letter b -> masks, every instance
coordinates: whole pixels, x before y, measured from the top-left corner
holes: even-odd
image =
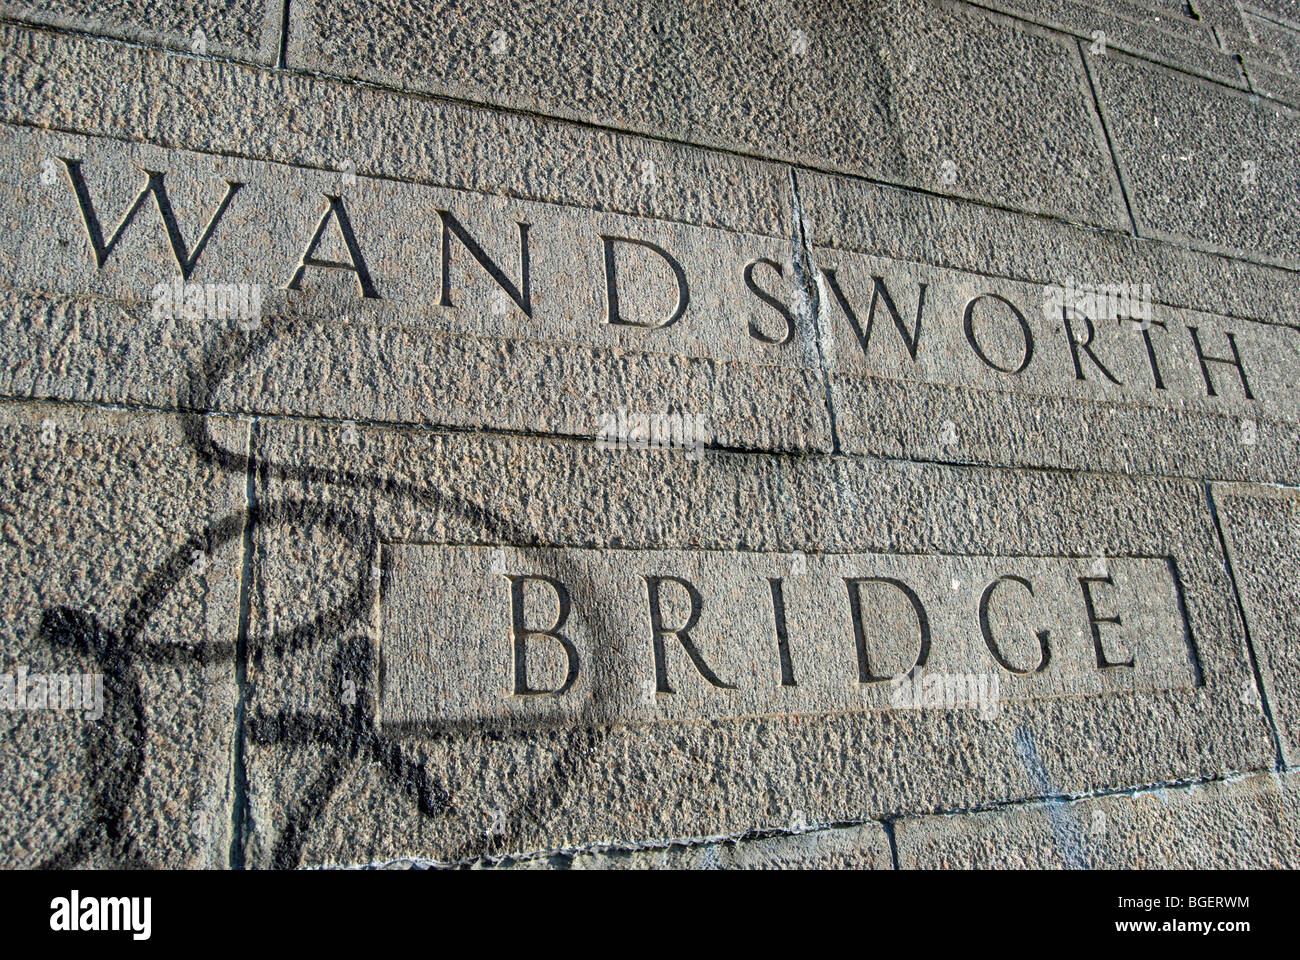
[[[558,695],[565,693],[572,685],[579,672],[579,655],[572,641],[560,632],[568,618],[571,606],[569,592],[561,582],[542,575],[505,575],[510,582],[511,604],[511,631],[513,666],[513,694],[517,696]],[[567,656],[567,675],[561,686],[552,690],[530,688],[527,676],[527,640],[535,637],[548,637],[560,644]],[[543,629],[526,627],[524,585],[528,580],[547,584],[555,591],[558,608],[555,622],[548,628]]]

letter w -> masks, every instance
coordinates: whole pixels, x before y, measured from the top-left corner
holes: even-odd
[[[872,276],[873,288],[865,332],[860,325],[858,318],[841,290],[836,277],[836,271],[823,268],[823,272],[837,301],[850,323],[866,355],[868,348],[878,299],[882,299],[912,360],[916,361],[924,302],[927,284],[920,284],[914,328],[909,332],[881,276]]]
[[[81,172],[81,160],[60,158],[67,169],[94,254],[97,267],[102,269],[107,259],[127,228],[152,194],[167,233],[172,251],[183,279],[188,279],[199,256],[209,240],[217,224],[242,184],[227,180],[227,191],[219,206],[207,223],[191,254],[188,249],[177,222],[165,188],[164,173],[146,170],[148,181],[107,242],[103,240],[101,225]]]

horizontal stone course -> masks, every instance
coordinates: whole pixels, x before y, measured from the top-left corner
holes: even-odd
[[[1300,68],[1300,26],[1287,26],[1270,19],[1252,15],[1247,14],[1250,31],[1260,46],[1281,56],[1279,66],[1293,72]]]
[[[264,476],[255,495],[267,511],[293,504],[292,513],[255,531],[250,720],[251,864],[368,863],[409,856],[447,862],[531,851],[787,828],[790,823],[863,821],[898,811],[919,812],[1263,767],[1273,756],[1266,721],[1238,695],[1251,680],[1232,596],[1201,484],[925,466],[825,457],[778,458],[713,452],[693,461],[680,451],[599,450],[590,444],[357,428],[353,445],[344,426],[259,422],[254,445]],[[611,725],[598,718],[492,732],[484,726],[438,733],[384,728],[376,697],[397,663],[373,625],[400,588],[381,544],[396,541],[450,544],[581,549],[802,552],[813,571],[821,553],[1072,556],[1118,572],[1125,556],[1168,556],[1175,565],[1203,685],[1160,692],[999,700],[996,718],[984,719],[969,695],[941,698],[946,705],[814,718],[802,711],[769,718]],[[678,639],[664,640],[679,683],[701,698],[710,690]],[[508,591],[506,576],[491,573],[489,566],[443,599],[454,615],[484,616],[476,603],[455,614],[455,603],[494,582]],[[581,570],[562,554],[551,564],[515,573],[546,574],[583,597]],[[510,697],[509,622],[501,622],[493,688]],[[627,615],[583,606],[597,636],[625,633]],[[651,635],[645,632],[633,682],[654,681]],[[724,603],[728,587],[703,578],[698,585],[704,604]],[[648,631],[647,597],[632,584],[624,595]],[[522,629],[546,628],[558,611],[530,607]],[[1011,663],[1028,667],[1033,640],[1021,635]],[[719,639],[700,632],[698,649],[709,664]],[[800,629],[791,599],[787,626],[794,657]],[[661,624],[671,629],[688,611],[665,605]],[[962,676],[999,670],[991,656],[981,668],[962,666]],[[765,671],[776,670],[778,646],[772,632]],[[343,763],[343,747],[378,763]],[[1098,587],[1096,617],[1112,616]],[[852,657],[854,636],[846,625],[840,641]]]
[[[1232,57],[1219,50],[1210,31],[1201,23],[1184,17],[1157,13],[1125,3],[1107,2],[1090,4],[1076,3],[1069,0],[979,0],[978,5],[1067,32],[1079,38],[1087,55],[1098,56],[1113,48],[1149,58],[1236,87],[1246,86],[1241,69]]]
[[[1291,106],[1300,106],[1300,78],[1295,74],[1273,69],[1266,64],[1247,58],[1245,64],[1252,90],[1266,97],[1280,101]]]
[[[203,56],[223,56],[274,66],[279,54],[283,4],[270,0],[205,0],[182,6],[157,0],[95,0],[26,0],[0,3],[0,15],[29,23],[88,32],[130,41],[157,44]]]
[[[1246,0],[1240,5],[1246,13],[1253,13],[1257,16],[1264,16],[1272,20],[1300,27],[1300,4],[1295,0]]]
[[[828,344],[822,351],[833,376],[832,398],[841,446],[848,451],[917,458],[1192,476],[1230,476],[1283,480],[1299,476],[1300,439],[1294,425],[1294,377],[1300,366],[1300,336],[1294,328],[1246,322],[1140,302],[1153,285],[1110,288],[1063,276],[1057,285],[1040,287],[818,248],[819,318]]]
[[[773,715],[861,712],[923,706],[929,696],[959,699],[988,717],[1005,701],[1195,688],[1201,681],[1196,651],[1188,642],[1175,564],[1163,557],[1080,558],[778,553],[657,550],[550,550],[390,542],[380,549],[387,591],[373,624],[385,657],[376,721],[387,731],[407,735],[487,726],[528,727],[586,722],[647,723]],[[501,628],[511,623],[508,693],[501,697]],[[1091,630],[1103,608],[1124,613],[1105,633]],[[653,675],[643,672],[646,615],[653,635]],[[1003,667],[1000,682],[979,674],[995,664]],[[1110,661],[1129,665],[1116,671],[1097,668]]]
[[[1295,669],[1300,608],[1293,585],[1300,574],[1300,497],[1296,490],[1257,486],[1216,484],[1211,489],[1259,669],[1266,700],[1281,741],[1281,751],[1290,765],[1300,757],[1300,688]]]
[[[3,61],[6,83],[0,86],[0,118],[19,123],[331,169],[421,182],[779,236],[792,236],[790,173],[778,165],[554,122],[458,106],[387,91],[77,38],[38,33],[5,26],[3,38],[15,55]],[[1113,233],[1088,230],[948,198],[926,195],[846,177],[831,177],[800,171],[802,209],[816,243],[1046,283],[1065,275],[1105,282],[1155,279],[1159,302],[1288,323],[1300,305],[1293,273]],[[474,150],[437,150],[446,131],[456,131]],[[81,79],[105,75],[120,78],[111,92]],[[273,129],[246,121],[257,116],[282,117]],[[647,160],[654,164],[655,184],[641,182]],[[708,184],[707,191],[673,188],[680,183]],[[518,151],[513,143],[539,144],[536,150]],[[146,131],[135,121],[142,114],[150,118]],[[211,92],[196,103],[195,89]]]
[[[358,85],[83,38],[53,35],[3,24],[0,39],[10,52],[0,68],[0,120],[332,170],[340,175],[379,176],[728,228],[789,235],[788,172],[771,164],[645,138],[625,136],[566,123],[457,105]],[[104,75],[117,78],[110,87],[94,80]]]
[[[1287,211],[1294,203],[1298,186],[1292,161],[1300,116],[1291,109],[1115,55],[1088,61],[1097,79],[1097,93],[1140,235],[1190,242],[1224,252],[1245,254],[1263,261],[1293,267],[1300,263],[1300,234]]]
[[[225,867],[230,864],[236,646],[246,478],[223,472],[200,458],[174,416],[71,406],[3,401],[0,405],[0,505],[1,672],[8,701],[20,670],[28,676],[26,710],[6,702],[0,734],[0,849],[4,867]],[[32,698],[36,676],[98,676],[99,695],[96,709],[46,710]],[[235,451],[247,449],[248,423],[215,418],[206,422],[212,436]]]
[[[893,824],[901,869],[989,869],[993,868],[1068,869],[1274,869],[1291,867],[1300,855],[1300,839],[1296,830],[1300,786],[1295,773],[1262,775],[1061,803],[1022,805],[989,812],[903,820]]]
[[[547,3],[493,2],[469,8],[411,0],[359,13],[346,3],[304,3],[292,15],[288,54],[290,65],[785,160],[850,172],[1102,225],[1118,224],[1122,206],[1071,41],[991,20],[967,6],[873,1],[851,5],[782,0],[713,9],[708,16],[692,16],[674,4],[649,3],[631,13],[619,2],[577,4],[569,16]]]
[[[791,241],[392,181],[358,178],[282,165],[8,127],[0,129],[0,145],[23,159],[0,186],[0,220],[9,226],[0,253],[9,264],[5,381],[11,393],[66,398],[595,436],[604,417],[667,414],[699,416],[700,442],[741,448],[830,450],[829,422],[811,315],[799,302]],[[170,228],[156,207],[162,198],[175,218]]]
[[[831,450],[826,375],[844,449],[855,453],[1234,479],[1292,480],[1296,472],[1294,373],[1300,354],[1294,328],[1162,307],[1150,282],[1080,300],[1083,280],[1057,276],[1067,287],[1017,283],[818,246],[807,260],[789,240],[275,164],[10,127],[0,137],[22,160],[0,187],[0,218],[11,227],[0,253],[12,267],[4,388],[17,395],[598,437],[629,417],[699,416],[692,442],[740,449]]]
[[[605,870],[649,870],[653,869],[694,870],[727,869],[762,870],[890,869],[892,865],[890,843],[883,826],[874,823],[735,841],[698,844],[677,844],[659,849],[601,850],[497,862],[479,861],[474,868]]]
[[[909,194],[851,178],[798,170],[797,181],[801,210],[812,245],[944,266],[1018,280],[1063,285],[1064,277],[1099,284],[1151,282],[1156,302],[1292,325],[1300,308],[1300,291],[1295,272],[1189,250],[1172,244],[1089,230],[942,198]]]

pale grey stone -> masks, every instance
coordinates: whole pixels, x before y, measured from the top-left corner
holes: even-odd
[[[724,869],[757,870],[858,869],[891,869],[892,857],[888,836],[878,823],[867,824],[715,843],[677,844],[657,849],[602,850],[498,862],[483,861],[474,865],[479,868],[606,870],[697,870]]]
[[[1095,128],[1073,41],[988,19],[968,6],[872,0],[846,7],[807,0],[778,0],[714,7],[706,15],[676,3],[647,3],[632,14],[617,0],[560,11],[552,4],[521,0],[476,4],[472,9],[433,0],[406,0],[377,9],[338,2],[301,4],[291,18],[288,57],[292,65],[807,164],[827,167],[1103,225],[1119,223],[1122,205],[1099,129]]]
[[[98,674],[102,679],[102,714],[4,709],[0,745],[0,845],[5,867],[92,866],[224,867],[230,863],[236,694],[234,657],[239,609],[245,476],[226,473],[199,459],[175,416],[74,406],[0,402],[0,443],[5,448],[0,472],[1,672],[12,680],[24,666],[29,675]],[[206,422],[217,441],[239,452],[247,448],[248,424],[216,418]]]
[[[1295,771],[1285,774],[1257,775],[1204,784],[1164,788],[1077,801],[1022,805],[987,812],[900,820],[893,824],[901,869],[989,869],[993,868],[1070,869],[1294,869],[1300,862],[1300,835],[1295,827],[1300,816],[1300,785]]]
[[[1292,681],[1297,491],[1262,483],[1297,483],[1297,236],[1294,228],[1297,52],[1294,0],[978,0],[873,0],[855,5],[773,0],[700,11],[687,4],[394,3],[203,3],[178,10],[145,0],[0,3],[0,494],[0,717],[0,841],[6,866],[458,866],[586,869],[1033,865],[1296,866],[1294,774],[1237,776],[1294,763],[1300,710]],[[1044,293],[1064,281],[1151,284],[1160,382],[1134,324],[1098,325],[1083,364]],[[35,676],[104,673],[102,720],[14,703]],[[906,326],[927,289],[915,358],[879,303],[868,346],[849,325],[823,267],[867,323],[874,275],[884,278]],[[317,259],[349,260],[338,197],[374,284],[315,263],[287,290],[318,226]],[[98,258],[73,187],[80,175],[108,238],[139,196],[136,220]],[[1190,334],[1219,359],[1232,333],[1253,393],[1220,361],[1209,394]],[[173,236],[144,186],[165,175]],[[612,322],[605,284],[613,261],[626,325]],[[530,297],[521,296],[520,224],[529,225]],[[250,317],[226,308],[251,284],[264,295]],[[1011,374],[1022,345],[1017,315],[1035,340],[1034,362]],[[676,320],[677,274],[653,247],[670,251],[691,291]],[[230,200],[200,253],[197,240],[224,198]],[[444,212],[463,228],[440,251]],[[1090,53],[1092,28],[1107,32],[1107,54]],[[276,67],[288,10],[287,68]]]
[[[1194,0],[1192,5],[1200,21],[1213,29],[1221,38],[1226,35],[1247,35],[1243,4],[1237,0]],[[1166,11],[1173,12],[1181,9],[1181,0],[1159,0],[1159,6]],[[1264,2],[1287,2],[1287,0],[1264,0]]]
[[[1300,474],[1295,373],[1300,367],[1300,334],[1293,328],[1164,307],[1158,303],[1159,278],[1139,290],[1081,287],[1081,278],[1061,276],[1052,286],[1030,285],[820,248],[815,251],[819,274],[821,325],[832,341],[824,353],[834,378],[833,395],[839,439],[846,450],[923,459],[1096,469],[1156,474],[1294,481]]]
[[[1272,71],[1289,72],[1291,64],[1288,54],[1289,40],[1284,33],[1276,22],[1245,12],[1243,7],[1242,20],[1238,28],[1214,28],[1222,51],[1241,57],[1248,80],[1256,67],[1262,66]],[[1253,81],[1250,88],[1255,89]]]
[[[782,457],[712,453],[695,462],[674,451],[600,450],[588,443],[358,428],[351,443],[344,425],[262,422],[255,428],[260,505],[303,504],[255,531],[257,560],[250,642],[250,864],[365,863],[410,856],[449,862],[515,853],[789,828],[794,823],[836,823],[1261,768],[1274,757],[1265,717],[1238,697],[1251,674],[1216,533],[1201,483],[913,465],[836,457]],[[663,550],[806,554],[809,570],[827,553],[1088,558],[1118,572],[1129,557],[1171,558],[1204,685],[1157,691],[1007,700],[990,720],[964,705],[949,709],[787,714],[760,718],[608,725],[596,718],[512,729],[481,723],[457,730],[384,729],[375,716],[387,661],[380,622],[398,573],[383,558],[383,542],[564,548],[550,573],[584,595],[571,550],[642,551],[648,563]],[[596,636],[619,636],[628,629],[621,606],[589,610]],[[654,680],[650,635],[644,632],[639,680]],[[497,626],[499,665],[509,656],[509,623]],[[444,601],[454,606],[480,588],[467,579]],[[488,616],[468,601],[467,616]]]
[[[593,437],[617,412],[703,416],[710,445],[783,450],[829,449],[829,428],[818,366],[829,366],[846,450],[941,459],[1274,480],[1294,478],[1294,369],[1300,361],[1294,329],[1151,306],[1151,360],[1138,322],[1073,320],[1079,368],[1062,320],[1045,318],[1049,289],[822,248],[816,251],[823,327],[832,338],[819,346],[799,294],[789,241],[381,180],[349,182],[336,174],[95,139],[11,129],[0,134],[20,156],[0,197],[15,285],[62,295],[8,295],[13,358],[6,364],[8,390],[27,395],[502,429]],[[183,315],[178,262],[150,197],[100,267],[87,234],[68,162],[74,161],[108,237],[149,180],[140,170],[163,167],[181,233],[191,248],[225,196],[230,201],[188,276],[192,284],[254,284],[264,291],[265,325],[241,335],[239,318]],[[609,323],[604,246],[611,235],[656,243],[680,262],[691,300],[680,320],[660,329]],[[679,301],[678,284],[662,256],[621,240],[615,245],[622,316],[635,323],[663,324]],[[309,268],[299,290],[283,291],[326,213],[330,194],[341,198],[377,296],[365,297],[353,272]],[[440,238],[442,210],[451,212],[515,287],[510,294],[451,236],[451,306],[442,307]],[[872,276],[881,276],[909,330],[922,283],[928,295],[914,362],[883,304],[872,307]],[[518,305],[521,222],[529,224],[531,317]],[[251,353],[195,384],[208,356],[246,341]],[[1008,374],[1023,337],[1009,302],[1030,325],[1035,358],[1022,374]],[[1237,348],[1253,400],[1232,365],[1210,359],[1208,384],[1195,355],[1194,326],[1206,357],[1224,359]],[[349,261],[334,219],[314,256]],[[748,289],[745,273],[754,267],[756,282],[785,305],[790,321]],[[976,297],[971,329],[990,361],[981,361],[963,331],[963,313]],[[838,294],[874,339],[865,355]],[[955,388],[903,392],[879,379]],[[160,292],[172,298],[171,317],[160,315]]]
[[[166,0],[113,0],[109,2],[82,0],[8,0],[0,4],[0,14],[19,21],[89,32],[132,41],[158,44],[203,56],[225,56],[274,66],[279,53],[283,5],[275,0],[208,0],[181,6]]]
[[[1079,38],[1088,57],[1103,56],[1112,48],[1139,55],[1238,87],[1246,86],[1241,70],[1235,59],[1219,50],[1210,31],[1200,22],[1111,0],[1091,4],[1077,3],[1070,0],[980,0],[980,4],[1023,19],[1067,32]]]
[[[1278,74],[1289,76],[1290,71],[1287,57],[1255,42],[1246,37],[1230,37],[1223,40],[1224,48],[1241,58],[1242,69],[1247,81],[1247,88],[1256,93],[1264,93],[1257,84],[1255,74],[1260,68],[1271,74]]]
[[[1204,45],[1215,46],[1208,24],[1202,20],[1189,16],[1182,0],[1168,0],[1164,2],[1144,2],[1140,0],[1098,0],[1095,7],[1138,25],[1147,30],[1171,34]],[[1026,9],[1048,12],[1064,7],[1073,10],[1081,5],[1075,0],[1014,0],[1018,4],[1024,4]]]
[[[1042,397],[1026,402],[1013,395],[871,378],[838,378],[834,384],[838,430],[843,450],[915,459],[1104,471],[1125,474],[1181,475],[1277,481],[1297,476],[1298,437],[1294,422],[1136,406],[1129,407],[1091,400]]]
[[[933,702],[994,716],[1008,701],[1197,687],[1199,680],[1174,570],[1164,559],[795,554],[716,551],[549,550],[394,543],[381,547],[387,589],[374,624],[384,661],[375,719],[384,730],[430,732],[493,726],[521,728],[587,722],[665,722],[755,716],[922,709]],[[1094,640],[1088,604],[1100,615],[1120,618]],[[1098,670],[1097,642],[1108,660],[1133,662],[1132,669]],[[658,617],[661,649],[647,659],[646,642]],[[862,632],[861,647],[845,641]]]
[[[13,54],[1,61],[0,117],[16,122],[332,169],[341,173],[350,161],[358,175],[384,176],[778,236],[790,236],[790,174],[777,165],[668,143],[416,98],[385,91],[217,62],[201,62],[162,52],[3,27],[0,35]],[[797,176],[813,242],[1045,283],[1064,275],[1110,283],[1159,278],[1158,289],[1169,304],[1288,323],[1300,308],[1300,291],[1289,272],[1142,240],[844,177],[828,177],[804,171]],[[690,183],[693,189],[653,189],[640,182],[644,161],[654,162],[658,183]],[[119,78],[110,91],[90,78],[110,75]],[[438,148],[451,135],[464,149]],[[250,121],[261,117],[278,117],[274,126]],[[196,99],[196,88],[213,92]],[[514,144],[538,144],[522,151]]]
[[[1300,79],[1294,74],[1270,68],[1266,65],[1247,58],[1245,63],[1251,86],[1254,91],[1267,97],[1295,106],[1300,105]]]
[[[1097,93],[1140,235],[1188,242],[1209,249],[1241,254],[1261,261],[1292,267],[1300,265],[1300,231],[1289,212],[1296,204],[1298,184],[1293,161],[1300,122],[1294,110],[1189,77],[1115,55],[1089,61],[1097,80]],[[1248,175],[1246,164],[1253,164],[1254,176]]]
[[[796,180],[811,243],[876,256],[921,262],[1043,284],[1061,283],[1063,277],[1103,284],[1151,282],[1158,303],[1291,325],[1300,309],[1300,289],[1293,272],[1116,233],[1081,230],[1070,225],[1026,217],[945,198],[922,196],[844,177],[799,171]]]
[[[4,128],[0,148],[19,158],[0,182],[0,255],[17,290],[0,294],[6,320],[4,383],[11,394],[489,428],[594,437],[618,415],[684,414],[699,418],[703,444],[765,449],[830,449],[829,419],[810,310],[800,307],[791,240],[471,193],[85,137]],[[102,260],[93,249],[73,172],[83,182],[106,244],[150,181],[144,170],[159,170],[187,253],[178,258],[151,195]],[[248,317],[205,296],[233,284],[258,291]],[[313,258],[366,267],[369,289],[358,272],[309,266],[288,291],[308,251]],[[329,197],[337,197],[355,237],[357,262],[346,245]],[[448,289],[443,291],[442,223],[448,217]],[[784,305],[779,309],[759,298],[751,285]],[[474,255],[455,228],[484,248]],[[324,225],[323,241],[313,249],[312,235]],[[606,252],[613,255],[615,278],[611,285]],[[186,281],[180,261],[193,257]],[[194,252],[209,223],[207,244]]]
[[[789,236],[789,172],[773,164],[646,138],[400,94],[371,87],[127,46],[88,38],[51,35],[4,24],[0,38],[9,54],[0,63],[0,118],[13,122],[306,166],[361,176],[379,176],[740,230]],[[97,78],[115,77],[110,86]]]
[[[1281,61],[1278,66],[1294,70],[1300,68],[1300,26],[1285,26],[1272,20],[1247,14],[1247,21],[1252,35],[1260,46],[1281,56]]]
[[[1262,15],[1276,21],[1280,21],[1300,28],[1300,0],[1244,0],[1240,7],[1248,13],[1254,12],[1258,15]],[[1218,0],[1219,3],[1227,0]]]
[[[1212,492],[1264,687],[1265,696],[1280,737],[1283,753],[1291,765],[1300,757],[1300,681],[1295,668],[1300,652],[1300,606],[1295,585],[1300,578],[1300,493],[1294,489],[1238,485],[1213,485]],[[1256,691],[1245,688],[1242,695],[1249,700]]]

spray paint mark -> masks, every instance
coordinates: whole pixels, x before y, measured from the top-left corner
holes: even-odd
[[[1067,813],[1064,804],[1057,802],[1048,802],[1046,808],[1055,841],[1068,870],[1091,869],[1091,858],[1084,848],[1083,841],[1077,826]],[[1029,775],[1037,793],[1044,796],[1050,796],[1056,793],[1040,759],[1031,730],[1025,723],[1015,729],[1014,740],[1023,767]]]

